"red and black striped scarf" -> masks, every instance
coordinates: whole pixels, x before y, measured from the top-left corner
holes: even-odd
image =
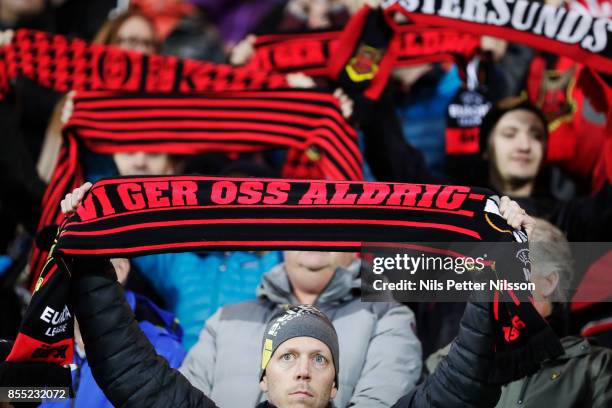
[[[292,72],[302,72],[311,76],[327,76],[329,73],[327,64],[330,59],[334,57],[334,52],[340,44],[343,31],[328,31],[326,32],[296,33],[266,35],[258,36],[255,45],[255,54],[246,66],[252,69],[263,70],[285,73]],[[451,28],[435,27],[413,24],[395,25],[394,31],[398,36],[394,51],[395,55],[394,67],[409,66],[423,63],[440,62],[454,62],[459,58],[469,60],[475,53],[479,46],[479,37],[475,35],[461,32]],[[363,9],[350,20],[352,24],[356,23],[356,18],[364,16],[367,9]]]
[[[475,35],[487,35],[526,45],[545,52],[569,58],[582,66],[577,85],[598,111],[604,113],[608,116],[612,115],[612,20],[607,17],[598,17],[576,10],[570,10],[563,7],[558,8],[544,3],[525,0],[512,1],[508,0],[477,2],[466,0],[451,1],[445,0],[384,0],[382,6],[386,14],[398,12],[404,14],[413,24],[451,29]]]
[[[258,41],[255,57],[243,68],[156,55],[144,55],[99,45],[90,45],[81,40],[69,40],[62,36],[27,30],[18,30],[13,42],[0,50],[0,96],[8,87],[10,79],[22,74],[44,85],[60,91],[77,90],[113,90],[159,92],[186,92],[214,90],[246,90],[273,89],[287,86],[283,73],[301,71],[311,75],[323,75],[338,81],[350,93],[357,92],[376,100],[384,88],[394,67],[451,60],[465,63],[475,54],[479,45],[479,36],[484,33],[571,58],[598,73],[612,75],[612,44],[610,33],[612,22],[607,18],[597,18],[574,11],[525,0],[511,1],[505,0],[477,3],[461,0],[455,3],[444,0],[405,1],[389,0],[376,10],[366,6],[353,15],[342,31],[304,34],[262,36]],[[397,11],[410,20],[405,24],[395,23],[393,16]]]
[[[507,0],[475,2],[467,0],[450,1],[446,0],[384,0],[382,7],[386,13],[399,12],[405,15],[414,23],[431,26],[448,27],[464,32],[480,35],[484,34],[524,44],[538,49],[568,57],[600,72],[612,75],[612,23],[609,18],[597,17],[562,7],[558,8],[544,3],[525,0]]]
[[[65,195],[84,181],[78,154],[82,146],[96,153],[112,154],[118,152],[139,151],[185,155],[210,151],[223,152],[252,152],[275,148],[284,148],[299,152],[316,150],[317,156],[312,170],[324,178],[338,180],[362,180],[362,159],[355,130],[346,122],[339,109],[337,99],[328,93],[313,91],[253,91],[188,94],[127,94],[112,92],[79,92],[74,99],[74,112],[64,128],[64,137],[58,161],[43,200],[39,231],[48,225],[59,224],[62,218],[58,204]],[[31,267],[35,278],[42,269],[46,255],[35,247]]]
[[[64,364],[72,361],[72,310],[67,298],[70,274],[63,261],[64,257],[96,256],[107,257],[128,257],[161,252],[284,249],[359,251],[364,244],[381,243],[461,241],[497,243],[515,241],[522,233],[511,230],[498,214],[497,204],[487,190],[470,187],[389,183],[302,181],[279,179],[219,178],[190,176],[136,177],[107,179],[96,182],[74,215],[64,222],[53,245],[52,253],[40,278],[14,347],[7,362],[37,361]],[[492,319],[496,326],[496,350],[497,368],[491,376],[492,383],[506,382],[536,371],[540,362],[562,352],[558,339],[531,305],[528,293],[501,291],[495,293]],[[524,282],[527,278],[519,254],[500,254],[488,257],[496,261],[495,274],[511,282]],[[520,251],[527,250],[524,240]]]
[[[63,36],[26,29],[18,29],[10,44],[0,48],[0,98],[8,90],[10,80],[18,76],[24,76],[43,86],[61,92],[73,90],[111,90],[131,92],[189,92],[255,90],[284,88],[288,86],[284,75],[265,71],[258,71],[226,65],[178,58],[172,56],[148,55],[122,50],[116,47],[91,44],[79,39],[69,39]]]
[[[325,76],[336,80],[349,94],[360,93],[370,99],[377,99],[386,85],[390,74],[394,68],[425,63],[449,61],[465,63],[475,55],[480,43],[479,36],[461,32],[452,28],[434,27],[421,24],[396,24],[389,13],[385,13],[380,9],[372,9],[366,6],[353,15],[342,31],[270,35],[258,36],[255,55],[245,67],[256,70],[268,70],[272,72],[303,72],[312,76]]]
[[[416,24],[398,25],[379,9],[375,10],[365,7],[354,15],[343,31],[310,34],[262,36],[258,41],[255,57],[247,66],[239,67],[178,58],[170,56],[146,55],[109,46],[88,43],[82,40],[26,29],[17,29],[13,41],[0,49],[0,98],[8,89],[11,80],[17,76],[24,76],[44,86],[62,92],[73,90],[119,90],[133,92],[189,92],[275,89],[287,86],[285,72],[304,72],[309,75],[321,75],[336,79],[348,92],[363,92],[369,99],[377,99],[385,85],[393,66],[462,59],[467,60],[476,52],[479,42],[478,37],[447,28],[434,28]]]
[[[408,2],[392,0],[383,2],[382,9],[363,8],[352,17],[344,29],[340,31],[260,36],[256,44],[256,54],[247,67],[275,72],[290,72],[301,71],[314,76],[326,76],[338,80],[347,91],[361,92],[368,98],[377,99],[386,84],[392,68],[432,62],[451,61],[464,65],[474,56],[480,45],[480,36],[484,34],[497,37],[568,57],[599,73],[612,74],[612,45],[609,19],[581,15],[577,12],[525,0],[513,2],[503,0],[477,4],[463,0],[451,3],[445,0],[417,1]],[[400,24],[396,23],[392,17],[398,11],[410,21]]]

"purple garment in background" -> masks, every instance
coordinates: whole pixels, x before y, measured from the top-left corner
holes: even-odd
[[[283,0],[188,0],[193,4],[203,8],[214,23],[216,24],[218,32],[225,43],[236,43],[245,37],[248,33],[252,31],[259,22],[271,9]]]

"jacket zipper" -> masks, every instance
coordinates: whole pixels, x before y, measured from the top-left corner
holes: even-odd
[[[531,377],[527,377],[523,383],[521,387],[521,388],[517,402],[518,405],[523,404],[525,395],[526,393],[527,387],[530,381]]]

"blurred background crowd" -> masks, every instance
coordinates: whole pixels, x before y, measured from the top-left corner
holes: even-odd
[[[559,285],[589,292],[591,302],[551,302],[538,309],[561,336],[596,336],[601,346],[612,347],[612,254],[600,253],[587,265],[573,262],[566,242],[609,242],[612,235],[612,189],[607,175],[604,151],[610,138],[610,117],[596,109],[588,98],[575,87],[575,75],[581,63],[520,44],[483,36],[479,53],[463,68],[450,63],[431,63],[395,69],[382,97],[365,110],[353,109],[353,101],[342,94],[343,112],[359,132],[366,180],[424,183],[465,184],[483,186],[515,199],[528,213],[539,218],[543,241],[557,243],[541,256],[558,265],[556,279],[541,273],[542,298],[547,300]],[[32,28],[146,53],[155,53],[240,66],[249,62],[258,35],[340,30],[365,1],[357,0],[0,0],[0,29]],[[354,293],[336,281],[340,296],[327,285],[338,267],[356,279],[352,256],[281,252],[168,253],[113,261],[130,303],[148,338],[173,367],[185,367],[184,372],[201,370],[196,362],[210,339],[204,325],[222,328],[218,310],[226,305],[264,297],[274,302],[332,304],[343,302]],[[0,105],[0,338],[14,339],[30,297],[27,261],[34,240],[42,198],[56,163],[66,116],[70,114],[71,96],[46,89],[25,78],[16,79],[11,93]],[[259,177],[280,177],[287,152],[272,150],[259,153],[212,153],[184,156],[138,152],[107,155],[81,151],[86,181],[114,175],[189,174]],[[447,303],[410,304],[414,318],[399,319],[395,324],[416,325],[417,346],[407,348],[423,361],[454,338],[464,305]],[[479,151],[468,155],[455,155],[446,144],[452,104],[465,104],[467,96],[490,111],[480,124]],[[598,17],[612,17],[612,3],[608,0],[545,0],[556,6],[582,10]],[[92,406],[95,394],[101,407],[105,398],[88,381],[85,357],[81,351],[78,376],[83,376],[81,397],[83,406]],[[571,133],[569,155],[547,149],[552,137],[561,138]],[[300,271],[326,269],[332,273],[321,281],[300,279]],[[191,379],[210,392],[215,387],[210,378]],[[306,78],[306,84],[336,90],[333,84]],[[419,380],[420,363],[410,373],[412,383]],[[289,281],[279,278],[278,264],[284,265]],[[569,346],[584,345],[578,337]],[[348,288],[359,286],[349,279]]]

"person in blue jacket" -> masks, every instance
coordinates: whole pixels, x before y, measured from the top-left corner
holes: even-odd
[[[181,345],[183,331],[173,313],[167,311],[160,308],[148,298],[128,290],[124,290],[126,301],[134,313],[142,331],[154,347],[158,355],[164,358],[172,368],[179,368],[187,352]],[[71,399],[52,401],[43,401],[40,407],[47,408],[73,407],[104,408],[113,406],[96,383],[86,356],[83,342],[77,321],[75,321],[75,347],[74,362],[71,366],[72,382],[75,398]],[[117,272],[118,281],[124,286],[131,268],[129,259],[120,258],[111,260]]]
[[[187,350],[196,343],[206,320],[220,308],[225,305],[254,299],[262,274],[281,262],[279,251],[261,253],[253,252],[215,252],[203,254],[193,253],[171,253],[139,257],[132,260],[142,273],[146,280],[150,282],[153,288],[165,301],[169,310],[176,314],[184,330],[183,345]]]

